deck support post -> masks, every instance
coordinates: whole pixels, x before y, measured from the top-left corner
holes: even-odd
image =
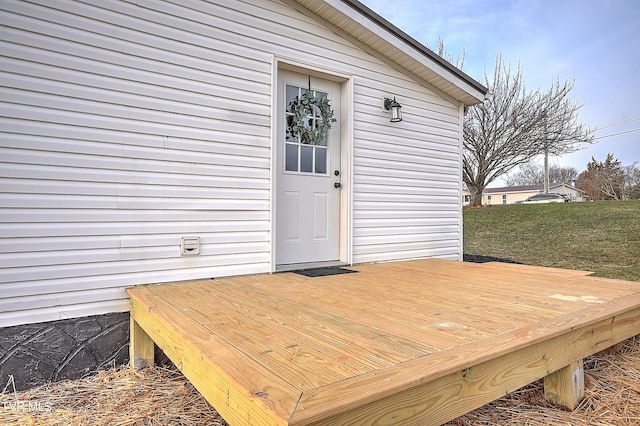
[[[571,410],[575,409],[585,396],[583,359],[578,360],[555,372],[548,375],[544,378],[544,386],[545,398],[551,402],[565,407]]]
[[[154,342],[136,321],[131,316],[130,321],[130,346],[129,350],[130,358],[130,367],[137,369],[154,365]]]

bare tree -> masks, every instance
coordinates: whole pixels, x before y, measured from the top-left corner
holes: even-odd
[[[518,172],[507,176],[506,180],[507,186],[535,185],[544,183],[545,178],[544,167],[532,162],[520,165]],[[550,182],[555,184],[562,183],[566,183],[571,184],[578,176],[578,170],[572,167],[564,167],[551,165],[548,173]]]
[[[431,46],[427,45],[430,49],[437,53],[438,55],[453,65],[461,70],[463,69],[464,63],[466,56],[466,51],[463,45],[461,56],[455,57],[446,51],[445,44],[443,38],[439,37],[438,41],[438,45],[437,49],[433,49]]]
[[[578,171],[576,168],[570,167],[550,166],[549,170],[549,174],[551,182],[556,184],[561,183],[565,183],[573,185],[578,176]]]
[[[624,198],[635,199],[640,199],[640,169],[637,160],[630,165],[623,166],[623,170],[624,182],[623,186],[624,188]]]
[[[543,167],[533,162],[531,162],[520,165],[518,172],[507,176],[506,180],[507,186],[520,186],[541,184],[543,181]]]
[[[569,95],[574,86],[573,82],[568,81],[561,85],[558,79],[547,92],[528,92],[523,81],[521,66],[513,74],[510,67],[504,64],[502,58],[498,55],[492,81],[485,74],[485,84],[489,89],[485,103],[471,107],[465,116],[464,127],[464,150],[463,179],[471,195],[471,204],[475,206],[481,205],[483,191],[486,186],[500,176],[506,174],[517,166],[528,163],[533,157],[547,152],[552,155],[556,155],[577,151],[583,142],[589,143],[593,142],[593,131],[576,121],[580,107],[570,100]]]

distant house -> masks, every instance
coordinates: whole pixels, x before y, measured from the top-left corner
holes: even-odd
[[[507,187],[484,188],[482,204],[485,205],[511,204],[524,200],[533,195],[543,192],[544,188],[543,184]],[[586,193],[583,191],[569,184],[559,183],[561,184],[553,184],[549,186],[549,192],[552,193],[562,194],[568,196],[571,201],[577,202],[586,201]],[[470,202],[469,191],[463,190],[463,204],[467,206]]]
[[[273,272],[326,264],[348,264],[423,258],[462,259],[461,168],[462,122],[466,107],[482,102],[487,89],[356,0],[316,0],[108,1],[100,2],[35,0],[3,3],[0,13],[3,25],[0,154],[0,328],[0,359],[6,356],[1,347],[21,348],[8,343],[22,336],[42,336],[24,340],[23,369],[52,345],[33,346],[47,337],[72,346],[90,342],[84,349],[59,349],[44,362],[58,373],[60,363],[71,367],[78,358],[97,359],[110,350],[95,349],[111,329],[126,330],[127,314],[113,324],[79,319],[128,311],[129,301],[124,288],[144,284]],[[324,126],[330,108],[336,121],[326,135],[310,144],[301,132]],[[301,108],[304,96],[330,101],[324,109]],[[389,105],[393,99],[401,106],[403,121],[391,120]],[[73,325],[56,326],[56,320],[78,319]]]

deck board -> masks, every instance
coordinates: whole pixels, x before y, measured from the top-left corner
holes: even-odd
[[[590,277],[587,272],[501,264],[475,264],[432,259],[428,260],[352,266],[359,273],[311,278],[292,273],[248,276],[130,288],[132,318],[155,341],[229,423],[250,425],[375,424],[440,424],[626,338],[640,334],[640,283]]]
[[[214,291],[210,282],[200,282],[184,291],[182,287],[175,289],[174,293],[185,300],[182,305],[185,314],[210,332],[215,333],[229,343],[239,347],[249,356],[258,360],[269,369],[276,370],[281,377],[303,390],[311,389],[373,370],[389,364],[372,361],[372,357],[366,358],[346,345],[339,349],[336,344],[302,332],[303,326],[293,327],[289,316],[279,321],[272,316],[264,304],[252,303],[253,294],[239,300],[226,294],[226,290],[237,296],[232,285],[226,287],[224,292]],[[217,310],[203,309],[200,299],[216,300]],[[331,362],[337,359],[343,360],[339,363]],[[316,374],[306,374],[313,370]]]

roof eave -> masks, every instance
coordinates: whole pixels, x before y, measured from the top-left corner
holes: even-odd
[[[424,80],[435,87],[467,106],[483,102],[487,91],[484,86],[407,34],[358,1],[354,0],[294,0],[323,19],[344,31],[351,36]]]

